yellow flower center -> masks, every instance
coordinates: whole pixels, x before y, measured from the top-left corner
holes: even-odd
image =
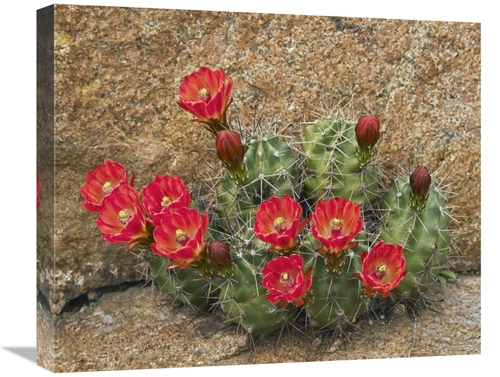
[[[275,219],[274,224],[274,229],[278,231],[281,231],[286,229],[286,221],[284,218],[280,217],[279,217]]]
[[[329,224],[332,229],[333,230],[337,231],[341,229],[343,224],[343,221],[341,219],[333,218],[330,222]]]
[[[170,198],[166,196],[164,196],[161,203],[162,207],[164,207],[168,206],[171,202]]]
[[[293,276],[289,275],[289,273],[285,272],[281,274],[280,279],[281,284],[282,284],[287,287],[289,287],[293,286],[294,282],[294,280]]]
[[[203,102],[208,102],[210,98],[210,91],[208,89],[204,88],[202,88],[199,92],[199,96],[200,100],[205,101]]]
[[[388,268],[387,265],[383,264],[381,264],[377,269],[375,275],[380,278],[386,276],[388,272]]]
[[[109,194],[113,188],[113,184],[112,183],[108,181],[103,184],[102,189],[105,195]]]
[[[186,235],[182,230],[178,229],[177,231],[176,229],[176,242],[181,244],[185,242],[187,240],[187,236]]]
[[[118,216],[118,220],[121,224],[125,225],[130,219],[130,217],[129,210],[125,209],[119,211]]]

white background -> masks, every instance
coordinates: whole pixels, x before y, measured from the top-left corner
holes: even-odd
[[[115,6],[280,13],[358,17],[478,22],[482,23],[482,156],[482,197],[482,227],[482,339],[481,356],[454,356],[387,360],[284,364],[226,367],[207,367],[159,370],[81,373],[77,375],[116,376],[198,376],[233,376],[238,373],[259,373],[279,376],[308,374],[347,375],[369,374],[408,376],[448,376],[489,375],[487,371],[496,354],[499,323],[495,321],[499,291],[498,276],[498,245],[492,243],[498,224],[493,216],[498,203],[494,196],[498,191],[496,180],[499,169],[497,129],[500,125],[500,118],[495,111],[499,104],[499,89],[498,71],[500,67],[497,51],[500,47],[499,16],[493,1],[350,1],[308,0],[304,2],[290,1],[286,2],[262,0],[248,2],[215,0],[195,1],[190,0],[174,1],[108,1],[64,2],[64,3],[102,6]],[[1,242],[0,247],[0,371],[3,376],[43,376],[52,374],[34,363],[34,351],[29,357],[15,348],[34,349],[36,345],[35,291],[36,285],[36,224],[35,201],[36,141],[36,10],[54,4],[49,1],[29,1],[9,0],[1,7],[1,39],[0,130],[1,134],[0,207]],[[499,370],[496,364],[491,370]]]

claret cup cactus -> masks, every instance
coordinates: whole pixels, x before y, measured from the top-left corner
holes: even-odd
[[[251,130],[232,127],[226,114],[231,103],[232,78],[227,78],[223,69],[216,71],[203,67],[183,79],[177,104],[207,129],[222,167],[212,194],[214,205],[203,211],[197,207],[181,177],[157,174],[145,187],[136,190],[123,165],[109,158],[89,173],[80,189],[86,209],[97,214],[96,223],[105,241],[124,244],[128,251],[140,247],[147,250],[151,274],[157,286],[174,300],[198,310],[218,310],[239,328],[250,334],[266,336],[291,324],[341,333],[378,302],[385,300],[411,305],[425,298],[426,291],[438,281],[443,282],[454,273],[443,269],[450,245],[449,214],[443,194],[425,166],[419,166],[408,176],[395,178],[392,188],[382,189],[379,176],[380,163],[376,163],[376,146],[381,136],[380,122],[376,115],[366,114],[353,121],[330,114],[305,125],[301,140],[282,140],[275,131],[262,126]]]

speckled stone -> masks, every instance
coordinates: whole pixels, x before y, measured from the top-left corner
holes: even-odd
[[[389,185],[395,174],[420,164],[427,165],[436,179],[445,179],[442,188],[450,193],[449,205],[453,210],[455,235],[453,239],[454,269],[461,270],[480,269],[480,106],[481,24],[472,23],[330,17],[63,5],[54,5],[53,40],[53,134],[53,148],[38,158],[39,168],[46,198],[51,198],[41,205],[49,218],[40,216],[45,237],[38,237],[38,288],[51,304],[54,312],[59,312],[67,301],[100,287],[142,279],[138,259],[126,254],[123,246],[104,243],[95,224],[96,216],[82,208],[79,188],[85,181],[85,174],[108,158],[120,161],[136,178],[136,188],[143,187],[156,174],[180,175],[194,193],[207,194],[207,186],[201,182],[215,175],[209,165],[217,165],[213,149],[213,138],[176,105],[178,89],[183,77],[204,65],[224,68],[234,81],[232,120],[238,116],[249,125],[264,101],[264,118],[280,116],[290,132],[300,135],[305,122],[313,120],[328,110],[340,110],[345,117],[355,119],[367,112],[378,114],[383,126],[383,136],[378,145],[381,164]],[[49,115],[42,125],[50,130],[51,119]],[[42,160],[51,154],[54,166]]]
[[[397,307],[391,316],[357,321],[355,329],[347,331],[345,338],[335,338],[332,332],[300,332],[285,328],[282,334],[252,342],[233,325],[228,324],[216,316],[198,315],[185,307],[174,307],[162,293],[150,287],[135,287],[125,291],[104,294],[99,301],[64,319],[53,323],[50,313],[39,305],[37,312],[39,323],[37,341],[38,345],[37,364],[54,372],[76,372],[110,370],[195,367],[347,360],[462,355],[476,355],[481,353],[481,305],[480,292],[481,280],[479,276],[460,276],[458,280],[449,284],[441,293],[440,299],[431,303],[428,310],[420,310],[414,319]]]

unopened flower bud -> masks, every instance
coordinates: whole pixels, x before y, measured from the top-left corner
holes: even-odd
[[[247,168],[244,162],[245,150],[239,134],[233,131],[227,130],[222,130],[217,134],[216,143],[217,156],[223,163],[232,179],[238,184],[242,184],[248,175]]]
[[[230,267],[232,264],[232,259],[230,251],[228,245],[220,241],[216,240],[211,242],[209,246],[208,252],[209,258],[212,264],[218,269],[222,267]]]
[[[426,167],[422,166],[418,166],[410,176],[410,185],[411,191],[409,205],[412,209],[418,212],[422,212],[425,207],[431,182],[431,178],[429,173]]]
[[[365,165],[371,160],[372,152],[373,148],[379,139],[380,137],[380,122],[378,118],[374,115],[369,114],[359,118],[355,128],[356,139],[359,147],[358,156],[359,161],[361,165]]]

